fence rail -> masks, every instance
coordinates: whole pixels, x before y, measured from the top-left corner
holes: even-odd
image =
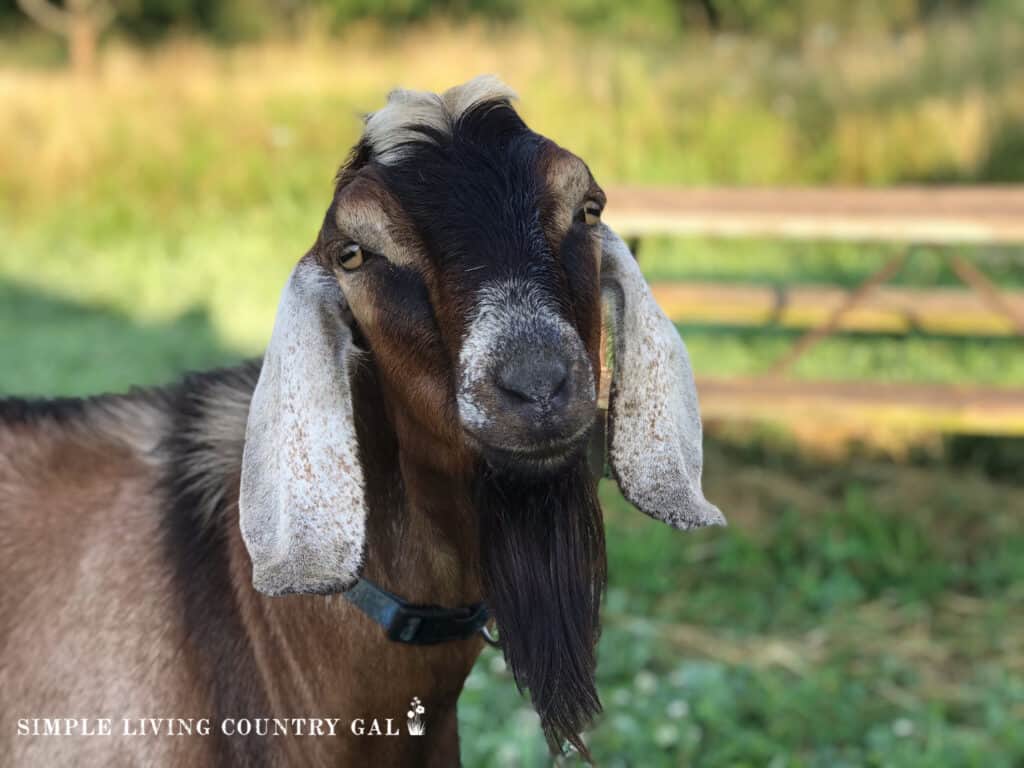
[[[608,190],[609,205],[605,219],[624,237],[641,237],[659,234],[853,241],[960,244],[1024,243],[1024,189],[1015,187],[913,187],[878,189],[824,188],[685,188],[622,186]]]
[[[1024,390],[916,384],[792,380],[786,375],[798,359],[828,335],[847,330],[893,332],[920,330],[933,333],[975,335],[1024,335],[1024,293],[1002,291],[967,257],[948,248],[941,252],[966,289],[907,289],[885,286],[902,268],[912,245],[1024,245],[1024,188],[1008,187],[861,189],[698,189],[623,187],[610,190],[606,220],[639,251],[641,238],[658,235],[892,242],[906,245],[852,291],[827,286],[777,287],[687,282],[654,284],[654,295],[670,317],[678,321],[749,325],[775,324],[807,330],[761,377],[729,379],[700,378],[697,385],[708,418],[795,421],[817,420],[861,426],[876,423],[936,431],[1024,436]]]
[[[811,422],[818,423],[829,429],[840,425],[861,426],[876,424],[924,432],[1010,436],[1024,435],[1024,391],[998,388],[872,382],[787,380],[762,377],[750,379],[698,378],[697,384],[703,413],[706,419],[771,421],[788,425]]]
[[[651,287],[655,298],[669,317],[678,322],[744,326],[772,324],[791,329],[818,327],[850,298],[850,290],[826,285],[782,286],[720,283],[700,281],[654,282]],[[924,289],[881,286],[843,316],[838,331],[900,333],[917,331],[935,334],[977,336],[1007,336],[1018,333],[1014,323],[1003,313],[995,311],[974,292],[955,288]],[[1003,298],[1015,315],[1024,317],[1024,292],[1003,292]]]

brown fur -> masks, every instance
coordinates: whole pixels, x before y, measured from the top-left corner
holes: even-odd
[[[297,596],[267,599],[250,587],[251,565],[237,526],[237,477],[247,404],[254,378],[243,372],[227,382],[198,380],[211,416],[193,424],[199,440],[234,449],[210,475],[196,474],[196,482],[222,482],[227,494],[208,510],[195,509],[191,524],[223,537],[231,592],[213,596],[238,614],[237,636],[201,638],[183,606],[170,553],[159,546],[166,515],[184,512],[155,491],[170,458],[157,458],[113,432],[96,431],[101,403],[87,403],[65,419],[0,420],[0,645],[0,754],[17,765],[400,765],[447,766],[459,763],[455,703],[483,642],[478,638],[422,648],[387,642],[380,628],[339,597]],[[388,427],[374,370],[368,365],[358,377],[359,430],[393,437],[366,441],[370,508],[365,575],[408,600],[457,605],[481,600],[475,524],[467,488],[398,451],[397,435]],[[219,738],[215,721],[207,737],[119,737],[121,717],[219,717],[340,717],[338,737]],[[16,720],[25,717],[113,717],[114,737],[16,737]],[[412,696],[423,699],[429,724],[425,737],[354,737],[346,730],[352,718],[392,717],[401,729]],[[145,415],[171,431],[173,398],[162,394],[104,402],[104,408]],[[202,659],[229,654],[235,667],[251,657],[253,680],[229,664],[210,671]],[[218,697],[229,688],[237,710],[218,713]],[[233,464],[233,480],[215,474]]]

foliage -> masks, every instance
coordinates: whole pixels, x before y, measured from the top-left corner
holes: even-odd
[[[899,33],[937,16],[978,12],[1005,15],[1024,13],[1017,0],[870,0],[854,3],[837,0],[638,0],[629,4],[611,0],[524,0],[321,0],[117,0],[120,32],[137,41],[149,41],[170,33],[188,31],[225,41],[272,36],[295,30],[298,22],[331,25],[336,29],[355,21],[371,19],[390,26],[420,23],[429,18],[494,20],[533,19],[567,22],[582,29],[599,30],[619,35],[673,37],[684,31],[716,29],[749,34],[789,43],[817,34],[833,35]],[[25,25],[14,0],[0,0],[0,24]]]

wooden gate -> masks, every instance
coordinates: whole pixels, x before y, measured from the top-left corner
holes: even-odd
[[[655,297],[673,321],[743,325],[774,324],[804,330],[792,346],[759,376],[733,379],[698,377],[702,409],[708,417],[787,421],[816,419],[853,424],[874,423],[936,431],[1024,436],[1024,389],[869,382],[797,381],[789,377],[794,363],[823,339],[839,331],[896,332],[918,329],[935,333],[967,335],[1024,335],[1024,293],[1001,291],[969,257],[956,252],[955,247],[1000,244],[1024,245],[1024,188],[1007,187],[859,189],[702,189],[622,187],[609,190],[606,220],[640,255],[644,236],[661,235],[900,243],[901,249],[852,291],[826,286],[778,289],[762,286],[688,282],[652,284]],[[896,288],[885,285],[900,272],[914,247],[944,245],[943,255],[965,288],[919,289]]]

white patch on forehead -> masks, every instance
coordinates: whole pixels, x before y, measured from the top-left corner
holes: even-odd
[[[372,148],[379,163],[391,164],[400,160],[408,143],[427,138],[417,128],[426,127],[449,135],[455,121],[474,106],[487,101],[513,101],[516,97],[515,92],[494,75],[482,75],[439,94],[423,91],[396,89],[389,94],[387,105],[367,118],[363,135]]]

